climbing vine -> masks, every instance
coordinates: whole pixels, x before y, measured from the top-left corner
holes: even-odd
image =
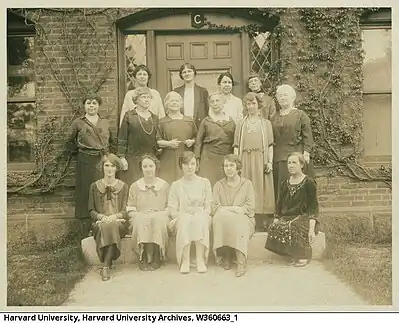
[[[272,96],[277,85],[283,83],[292,84],[297,91],[296,106],[306,111],[310,118],[315,142],[314,161],[317,166],[323,166],[329,169],[328,176],[346,176],[359,181],[382,181],[391,187],[392,175],[392,166],[382,166],[378,168],[361,166],[363,128],[362,130],[363,110],[362,88],[363,84],[363,54],[360,24],[360,18],[366,9],[346,8],[304,8],[302,9],[265,9],[256,15],[261,15],[270,20],[277,16],[281,18],[271,32],[270,38],[274,39],[280,50],[280,57],[273,62],[269,72],[273,84],[269,92]],[[253,36],[266,31],[265,27],[253,24],[238,27],[218,25],[208,21],[208,27],[231,31],[245,31]],[[376,7],[367,10],[378,10]]]
[[[314,158],[316,165],[328,167],[330,176],[345,176],[362,181],[382,181],[391,186],[392,167],[368,168],[361,165],[362,111],[362,71],[363,57],[359,19],[365,9],[347,8],[307,8],[299,9],[265,8],[261,9],[242,9],[250,16],[276,24],[273,29],[253,24],[239,27],[219,25],[207,20],[208,28],[238,32],[245,31],[254,36],[266,30],[271,30],[271,37],[280,49],[280,55],[270,64],[265,66],[272,82],[271,94],[277,85],[287,81],[297,89],[297,106],[307,112],[311,119],[316,148]],[[124,9],[115,8],[97,9],[18,9],[16,13],[34,23],[36,28],[37,76],[36,120],[39,127],[36,131],[34,145],[36,168],[30,173],[7,173],[8,193],[30,194],[51,192],[60,185],[65,185],[64,180],[69,175],[72,156],[63,148],[63,141],[67,130],[74,119],[81,114],[81,98],[88,93],[99,93],[105,88],[107,79],[115,72],[115,58],[109,55],[116,50],[115,22],[125,15]],[[72,108],[70,116],[49,116],[45,109],[54,108],[45,104],[46,94],[42,89],[52,82]],[[47,22],[50,18],[58,22],[56,30]],[[55,48],[61,55],[54,56]]]

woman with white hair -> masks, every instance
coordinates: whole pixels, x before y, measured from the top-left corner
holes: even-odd
[[[134,70],[132,74],[135,80],[135,88],[142,87],[148,87],[148,83],[152,75],[149,69],[146,65],[142,64],[137,66]],[[151,95],[151,101],[149,110],[153,113],[160,119],[164,117],[165,113],[161,97],[158,91],[154,89],[149,88]],[[134,92],[134,89],[128,91],[125,96],[121,111],[119,126],[121,127],[124,116],[127,111],[134,110],[135,104],[133,103],[132,96]]]
[[[183,99],[177,92],[171,91],[166,96],[164,101],[166,109],[167,116],[160,120],[159,127],[157,134],[157,142],[160,148],[163,148],[160,157],[160,168],[159,177],[163,179],[170,184],[183,176],[182,170],[179,166],[179,158],[183,152],[192,150],[197,132],[195,124],[192,118],[183,115],[181,111],[183,104]]]
[[[145,87],[141,87],[134,90],[132,97],[133,102],[136,108],[125,113],[118,136],[118,144],[117,155],[121,158],[124,168],[119,175],[121,180],[130,185],[141,177],[141,170],[139,167],[139,160],[142,155],[147,154],[155,154],[158,148],[156,139],[156,135],[159,122],[158,117],[149,110],[151,103],[151,93],[149,89]]]
[[[295,107],[296,92],[290,85],[284,84],[278,87],[276,91],[276,96],[279,106],[279,110],[272,119],[275,147],[274,148],[274,161],[273,170],[275,195],[276,201],[281,190],[281,184],[288,176],[287,159],[290,154],[296,152],[303,154],[305,160],[304,173],[314,178],[313,169],[313,165],[310,157],[313,149],[314,144],[310,122],[310,120],[306,112]]]

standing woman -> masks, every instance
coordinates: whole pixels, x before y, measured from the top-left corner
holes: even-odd
[[[271,120],[274,115],[275,115],[276,111],[275,103],[273,98],[268,95],[263,91],[260,77],[256,74],[253,74],[249,76],[248,81],[248,86],[251,92],[258,93],[260,98],[261,98],[262,103],[262,107],[260,110],[260,114],[266,119]]]
[[[181,112],[183,101],[181,97],[177,92],[171,91],[165,96],[165,104],[167,116],[160,120],[159,129],[157,136],[158,147],[163,148],[160,157],[161,166],[160,169],[159,176],[170,184],[174,181],[181,178],[183,175],[179,166],[179,159],[182,153],[187,150],[191,150],[195,142],[196,132],[197,134],[195,123],[190,117],[184,116]]]
[[[149,69],[146,65],[141,64],[137,66],[134,70],[132,74],[135,79],[136,83],[136,88],[141,87],[146,87],[150,90],[152,98],[151,97],[151,102],[149,110],[154,114],[160,119],[164,117],[165,113],[160,94],[157,90],[148,88],[148,82],[151,78],[151,73]],[[134,109],[135,105],[133,102],[132,97],[135,90],[129,90],[126,94],[124,100],[121,111],[119,126],[121,127],[124,116],[126,112]]]
[[[87,95],[83,100],[85,111],[85,115],[74,120],[72,123],[66,138],[66,144],[68,149],[73,152],[77,152],[77,163],[75,185],[75,217],[81,219],[81,230],[82,238],[88,237],[91,223],[88,208],[88,201],[90,185],[98,179],[102,178],[103,174],[94,166],[100,162],[102,157],[105,152],[109,151],[112,140],[112,136],[109,129],[109,124],[107,120],[99,116],[98,111],[102,102],[101,98],[95,95]]]
[[[217,255],[217,263],[221,262],[219,259],[221,256],[224,269],[229,270],[234,259],[237,259],[237,265],[236,276],[240,277],[244,275],[246,271],[247,256],[250,239],[254,232],[254,214],[255,202],[254,189],[251,181],[240,176],[241,163],[237,155],[231,154],[224,157],[223,166],[226,177],[217,182],[213,189],[213,199],[212,204],[213,214],[213,244],[214,254]]]
[[[197,71],[193,65],[188,63],[184,63],[180,68],[179,73],[180,78],[184,81],[184,85],[180,87],[175,88],[174,91],[180,94],[183,99],[183,103],[182,114],[189,117],[193,118],[194,121],[198,129],[201,122],[208,114],[209,109],[208,104],[208,92],[205,88],[200,86],[195,83],[195,76],[197,75]]]
[[[190,273],[190,249],[193,241],[196,249],[196,259],[197,271],[204,274],[207,270],[206,265],[209,253],[209,240],[211,220],[210,215],[212,194],[211,185],[208,179],[196,175],[197,161],[193,152],[185,151],[180,158],[179,164],[184,174],[182,178],[174,182],[171,186],[168,201],[168,208],[171,213],[172,220],[169,224],[170,231],[176,236],[176,254],[178,265],[182,274]]]
[[[281,182],[289,175],[287,165],[287,159],[290,153],[294,152],[298,152],[304,155],[305,160],[304,173],[314,178],[313,162],[310,157],[314,144],[309,116],[302,110],[295,108],[296,91],[289,85],[280,85],[276,91],[276,97],[280,107],[279,111],[275,115],[272,119],[273,130],[275,143],[274,160],[274,165],[273,169],[274,175],[275,197],[279,197],[277,193],[281,191]]]
[[[243,120],[238,123],[236,130],[234,143],[235,151],[242,162],[242,176],[252,181],[255,191],[255,208],[257,229],[261,231],[267,230],[268,222],[272,221],[275,208],[272,167],[273,157],[273,146],[274,142],[273,137],[272,126],[269,120],[263,118],[259,112],[261,105],[261,99],[258,94],[251,92],[245,95],[243,101],[248,114]]]
[[[118,259],[120,255],[120,240],[127,234],[129,223],[126,212],[126,205],[128,197],[128,186],[123,182],[115,178],[116,171],[122,166],[120,159],[112,153],[104,156],[101,163],[101,167],[104,175],[102,179],[98,180],[91,184],[88,202],[88,211],[93,221],[93,236],[95,240],[97,253],[101,262],[104,264],[101,273],[103,282],[110,279],[109,271],[112,265],[112,261]],[[95,169],[95,164],[91,166]]]
[[[223,170],[221,166],[223,161],[224,156],[233,152],[234,134],[236,126],[232,118],[225,114],[223,110],[223,104],[219,93],[214,93],[209,96],[210,109],[209,114],[201,123],[200,127],[199,127],[194,150],[196,156],[199,160],[199,171],[198,175],[204,177],[208,178],[212,186],[219,180],[224,177]]]
[[[219,90],[221,94],[221,98],[224,106],[224,110],[225,114],[231,117],[236,124],[238,120],[243,119],[243,107],[242,100],[232,94],[232,87],[235,85],[232,74],[228,72],[226,72],[219,75],[217,82],[219,86]]]
[[[118,155],[121,159],[124,166],[124,171],[120,172],[119,176],[121,180],[130,185],[142,176],[141,170],[139,166],[139,161],[141,156],[146,153],[155,155],[157,148],[156,135],[159,122],[159,118],[149,110],[151,99],[151,91],[147,88],[138,88],[134,90],[132,97],[133,102],[137,107],[133,110],[127,111],[124,117],[118,136]]]
[[[128,213],[131,218],[133,228],[132,232],[133,250],[136,254],[139,261],[139,266],[140,270],[155,270],[160,268],[162,262],[165,258],[168,240],[167,224],[168,226],[170,212],[166,210],[169,187],[168,183],[156,176],[156,171],[159,166],[159,162],[155,156],[145,154],[140,158],[139,166],[144,176],[130,186],[127,208]]]
[[[318,205],[316,184],[314,180],[304,174],[302,170],[306,163],[304,156],[300,153],[294,152],[289,154],[287,160],[289,177],[282,182],[276,207],[276,217],[268,232],[265,248],[279,255],[289,257],[288,264],[298,267],[305,267],[312,258],[312,250],[311,245],[314,241],[315,237],[318,232]]]

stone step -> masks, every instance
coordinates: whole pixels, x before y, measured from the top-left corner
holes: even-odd
[[[261,232],[256,232],[251,239],[248,252],[248,261],[264,261],[272,257],[272,253],[264,248],[265,242],[267,237],[267,233]],[[86,260],[89,265],[99,265],[101,264],[96,252],[96,245],[93,237],[89,237],[82,240],[81,244],[82,248],[82,252]],[[132,241],[129,236],[121,239],[121,255],[115,262],[115,264],[131,264],[136,262],[135,254],[132,250]],[[321,234],[317,242],[313,247],[313,259],[321,259],[325,246],[325,241],[324,234]],[[176,263],[175,242],[175,238],[170,238],[167,250],[167,262]],[[210,252],[210,263],[213,259]]]

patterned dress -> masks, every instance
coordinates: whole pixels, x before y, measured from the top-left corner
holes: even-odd
[[[141,178],[130,186],[127,207],[128,212],[133,211],[131,220],[133,229],[132,233],[133,249],[141,262],[144,250],[143,243],[154,243],[159,245],[161,260],[164,260],[166,253],[169,236],[168,238],[167,226],[170,220],[169,216],[170,212],[166,210],[169,187],[168,183],[159,177],[153,186],[146,185],[143,178]]]
[[[299,184],[290,184],[289,179],[284,180],[281,187],[281,191],[279,197],[276,207],[276,213],[279,218],[278,222],[274,223],[269,227],[268,236],[266,242],[265,248],[273,252],[283,256],[289,256],[295,259],[311,259],[312,253],[308,235],[309,229],[309,219],[316,219],[315,233],[317,234],[318,230],[318,205],[316,184],[314,180],[306,176]]]

